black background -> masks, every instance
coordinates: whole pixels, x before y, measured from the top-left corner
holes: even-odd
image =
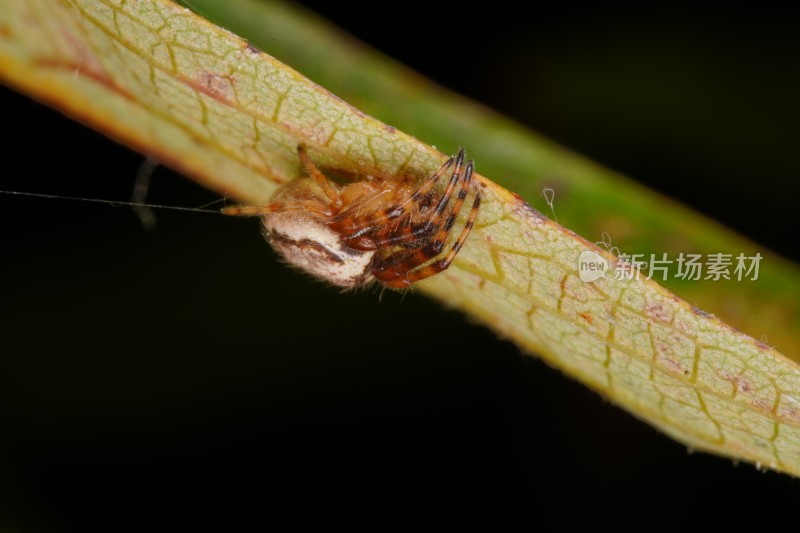
[[[139,531],[161,526],[217,523],[229,529],[253,520],[268,526],[289,514],[293,519],[362,520],[376,514],[376,527],[427,509],[444,519],[521,516],[528,526],[548,520],[636,527],[646,521],[682,525],[690,513],[704,514],[717,525],[736,524],[745,508],[775,516],[795,509],[799,486],[790,478],[703,454],[694,454],[479,326],[418,296],[373,292],[341,295],[278,264],[253,222],[205,214],[158,212],[158,229],[147,233],[128,210],[101,205],[0,195],[3,236],[2,355],[0,359],[0,518],[21,531]],[[368,10],[331,3],[305,3],[365,41],[432,78],[654,188],[682,200],[782,254],[797,259],[795,208],[800,171],[797,126],[800,121],[797,19],[790,13],[654,7],[641,10],[536,7],[536,16],[523,16],[499,2],[477,6],[405,6],[388,14],[382,4]],[[7,139],[3,144],[2,189],[126,200],[142,157],[10,90],[0,90]],[[151,202],[195,207],[217,198],[162,167],[155,172]],[[469,64],[469,78],[441,65],[456,56]],[[428,37],[444,27],[458,29],[458,40]]]

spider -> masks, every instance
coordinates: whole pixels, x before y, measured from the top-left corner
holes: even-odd
[[[261,216],[264,235],[278,253],[288,262],[323,280],[344,288],[355,288],[376,281],[390,288],[401,289],[447,269],[468,237],[478,213],[482,196],[476,192],[467,221],[452,246],[444,257],[439,258],[468,194],[474,167],[473,160],[466,162],[463,147],[432,175],[416,187],[411,177],[395,179],[381,179],[368,176],[363,180],[343,185],[334,184],[317,168],[301,144],[298,154],[310,177],[294,179],[277,190],[271,203],[252,206],[234,206],[223,209],[224,214],[240,216]],[[440,194],[434,190],[441,177],[452,170],[449,181]]]

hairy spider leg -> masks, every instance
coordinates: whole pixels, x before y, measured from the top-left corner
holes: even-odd
[[[387,210],[387,219],[392,220],[401,216],[413,205],[418,203],[424,196],[428,194],[437,183],[441,177],[446,172],[451,168],[454,162],[456,163],[456,168],[450,182],[459,174],[465,155],[465,150],[461,146],[457,155],[451,157],[427,180],[407,199],[399,205],[391,209]]]
[[[224,207],[221,211],[223,215],[248,217],[251,216],[259,216],[271,212],[276,212],[281,210],[283,204],[277,202],[267,204],[251,205],[237,205]]]
[[[436,255],[435,251],[437,247],[433,242],[423,249],[414,251],[408,255],[403,254],[402,260],[390,267],[374,270],[372,273],[375,278],[391,288],[404,288],[416,282],[444,271],[448,268],[466,240],[475,222],[480,205],[481,197],[477,194],[468,219],[461,233],[446,257],[423,267],[417,268]]]
[[[253,216],[261,216],[275,212],[300,211],[308,211],[320,217],[330,217],[330,212],[320,209],[319,203],[312,200],[306,200],[297,204],[287,204],[283,202],[273,202],[268,204],[250,205],[237,205],[225,207],[221,211],[223,215],[248,217]]]
[[[337,206],[341,204],[341,199],[339,194],[331,184],[329,180],[316,166],[311,160],[307,154],[303,145],[298,145],[297,150],[299,156],[303,164],[311,176],[319,185],[332,204],[332,205]]]
[[[460,148],[458,155],[450,158],[412,194],[399,205],[377,212],[367,213],[359,216],[354,212],[359,209],[360,205],[349,207],[334,217],[336,221],[331,224],[331,228],[341,232],[348,232],[341,237],[345,244],[357,250],[374,250],[378,248],[377,241],[385,241],[383,237],[376,240],[375,236],[380,236],[388,232],[402,231],[408,234],[405,239],[409,240],[413,238],[407,226],[401,229],[397,226],[388,227],[389,222],[410,214],[414,205],[432,189],[442,175],[456,163],[456,165],[445,195],[454,188],[459,179],[464,160],[464,149]],[[447,199],[443,198],[446,206]]]
[[[464,156],[464,149],[460,148],[458,155],[451,157],[429,178],[412,194],[398,205],[386,209],[377,214],[371,214],[367,216],[353,216],[352,212],[358,209],[358,206],[349,207],[340,213],[336,218],[344,220],[349,217],[355,218],[353,226],[359,228],[365,225],[375,225],[374,220],[379,220],[392,221],[408,213],[415,204],[423,197],[430,192],[445,172],[447,172],[458,159],[463,162]],[[457,168],[454,177],[457,173]]]
[[[395,230],[384,237],[375,241],[376,246],[401,245],[418,240],[424,240],[439,229],[440,234],[440,239],[443,227],[445,240],[454,223],[468,194],[474,168],[474,161],[469,161],[464,172],[460,190],[451,210],[450,215],[444,225],[440,225],[441,219],[455,191],[458,180],[452,181],[453,187],[447,190],[434,211],[426,221],[416,224],[395,228]]]
[[[432,232],[434,228],[429,219],[425,224],[424,231],[420,233],[413,230],[415,226],[398,226],[388,227],[387,223],[410,213],[410,208],[430,191],[444,173],[455,164],[455,169],[439,203],[431,218],[437,218],[445,210],[456,187],[461,178],[465,155],[464,149],[460,148],[457,156],[452,157],[437,170],[438,171],[404,201],[400,205],[389,208],[378,213],[371,213],[355,219],[346,218],[347,210],[335,217],[341,220],[331,226],[340,231],[349,229],[350,233],[343,236],[343,240],[347,245],[360,250],[376,250],[383,243],[394,239],[398,243],[412,241],[418,234],[422,235]],[[398,230],[402,235],[397,235]]]
[[[417,268],[440,253],[443,245],[452,227],[450,220],[440,228],[436,238],[421,249],[395,253],[378,263],[372,273],[375,278],[392,288],[402,288],[447,269],[460,250],[472,229],[479,210],[481,199],[480,193],[476,193],[468,219],[455,243],[444,258],[421,268]],[[454,206],[452,216],[453,221],[463,205],[464,199],[460,198]],[[467,171],[471,179],[472,166],[470,161]]]

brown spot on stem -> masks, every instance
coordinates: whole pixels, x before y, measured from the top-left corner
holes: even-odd
[[[188,80],[188,83],[196,90],[227,105],[231,105],[230,96],[232,86],[236,84],[236,79],[231,76],[224,76],[206,71],[194,80]]]
[[[683,374],[684,370],[679,361],[673,358],[665,357],[660,358],[670,370]]]
[[[516,215],[523,217],[526,215],[531,216],[537,220],[542,220],[546,218],[537,210],[530,205],[519,195],[517,193],[511,192],[511,194],[514,200],[513,205],[513,210]]]
[[[694,314],[699,316],[703,318],[709,318],[713,315],[695,306],[691,306],[691,310]]]
[[[774,409],[773,405],[765,400],[761,399],[754,399],[749,403],[754,407],[760,411],[774,414]]]
[[[654,319],[663,323],[667,323],[671,322],[671,316],[668,310],[660,303],[653,303],[648,305],[647,305],[645,310],[648,316]]]
[[[797,409],[793,408],[782,407],[777,409],[777,414],[782,417],[795,422],[800,421],[800,413]]]
[[[739,378],[738,380],[737,378],[737,384],[739,388],[742,392],[748,392],[752,391],[752,385],[749,380],[743,378]]]

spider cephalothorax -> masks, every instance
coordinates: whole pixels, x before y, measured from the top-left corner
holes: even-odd
[[[468,237],[478,213],[481,198],[476,191],[467,220],[453,244],[444,256],[440,258],[452,229],[469,193],[473,170],[473,161],[466,162],[463,147],[430,177],[417,186],[411,178],[383,179],[369,177],[346,185],[338,185],[330,181],[312,162],[302,147],[298,147],[298,154],[311,177],[293,180],[276,191],[272,202],[266,205],[229,207],[223,211],[228,215],[261,216],[265,236],[279,254],[289,262],[319,278],[341,287],[352,288],[376,281],[392,288],[402,288],[447,269]],[[441,192],[435,190],[440,178],[452,170],[449,180]]]

